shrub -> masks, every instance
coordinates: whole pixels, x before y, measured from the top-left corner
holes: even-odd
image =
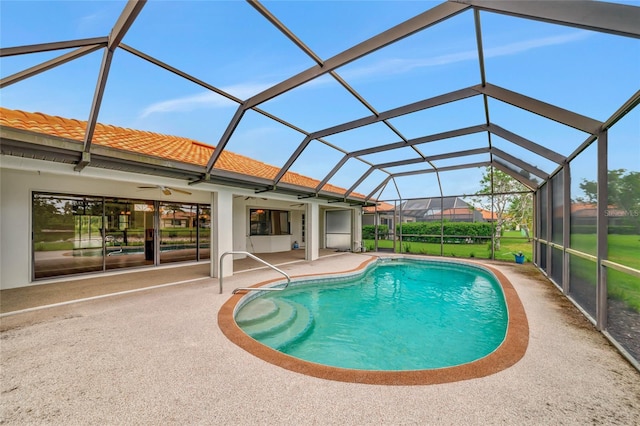
[[[445,222],[442,226],[442,233],[446,243],[481,243],[486,239],[481,237],[491,237],[492,227],[490,223],[450,222]],[[411,222],[396,225],[396,231],[398,235],[402,234],[403,241],[413,242],[440,243],[441,226],[441,222]]]
[[[362,228],[362,239],[367,240],[375,239],[375,231],[376,225],[364,225]],[[387,238],[389,233],[389,229],[388,225],[378,225],[378,238]]]

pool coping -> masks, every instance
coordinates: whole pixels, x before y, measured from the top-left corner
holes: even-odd
[[[508,312],[508,324],[506,337],[500,346],[490,354],[478,360],[458,366],[424,370],[392,371],[355,370],[324,365],[302,360],[283,353],[264,345],[246,334],[235,322],[234,315],[236,307],[246,295],[245,292],[232,295],[222,306],[218,313],[218,325],[225,336],[233,343],[255,356],[269,363],[291,371],[323,379],[353,383],[383,385],[423,385],[447,383],[484,377],[500,372],[516,364],[524,355],[528,346],[529,338],[528,322],[524,308],[513,286],[503,273],[492,266],[478,262],[457,261],[485,268],[494,274],[502,287]],[[372,258],[363,262],[356,268],[342,272],[300,275],[291,277],[293,279],[334,276],[361,272],[373,262],[377,262],[377,258]],[[253,288],[266,286],[283,280],[273,279],[250,286]]]

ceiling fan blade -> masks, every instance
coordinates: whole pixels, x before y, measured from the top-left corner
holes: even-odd
[[[139,186],[136,188],[143,189],[156,189],[159,187],[157,186]]]
[[[181,193],[189,195],[193,194],[192,193],[188,191],[180,189],[174,188],[170,188],[170,190]]]

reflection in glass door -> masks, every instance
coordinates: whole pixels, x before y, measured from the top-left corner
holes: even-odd
[[[211,221],[211,206],[192,203],[174,203],[111,197],[94,197],[78,195],[39,193],[34,192],[32,200],[32,275],[34,280],[67,275],[188,261],[208,260],[210,255]]]
[[[198,228],[197,205],[176,203],[160,202],[159,207],[159,261],[161,264],[166,263],[188,261],[195,261],[197,258],[197,246]]]
[[[210,256],[211,221],[211,210],[209,206],[203,205],[199,205],[198,216],[198,255],[198,260],[208,260]]]
[[[39,279],[73,274],[102,271],[102,202],[101,198],[58,194],[47,194],[33,193],[32,204],[32,219],[33,279]]]
[[[105,253],[105,269],[116,269],[154,264],[154,206],[152,201],[113,199],[105,199],[105,233],[104,237]]]

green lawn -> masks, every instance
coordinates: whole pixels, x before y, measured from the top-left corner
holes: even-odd
[[[501,241],[501,246],[500,250],[496,250],[495,259],[515,262],[515,254],[521,252],[525,255],[525,261],[530,262],[532,258],[532,243],[528,242],[526,238],[522,238],[519,231],[507,231]],[[488,243],[478,244],[443,244],[443,255],[449,257],[474,258],[481,258],[488,259],[491,255],[490,247]],[[396,242],[396,252],[401,252],[416,254],[437,255],[441,255],[441,248],[440,244],[432,243],[408,242],[403,242],[401,248],[399,242]],[[378,240],[378,247],[388,249],[393,248],[393,241],[389,240]],[[374,240],[365,240],[364,243],[368,250],[373,250],[374,244]]]
[[[636,235],[620,235],[612,234],[608,236],[608,259],[613,262],[619,263],[636,269],[640,269],[640,236]],[[595,234],[575,234],[571,236],[571,248],[596,256],[596,252],[597,242]]]
[[[624,301],[631,308],[640,312],[640,278],[608,268],[607,288],[609,297]],[[636,235],[608,235],[608,260],[618,263],[640,270],[640,237]],[[501,260],[515,262],[514,254],[521,251],[525,256],[525,262],[532,262],[532,243],[521,237],[518,231],[507,231],[504,236],[513,238],[501,238],[501,250],[496,251],[495,258]],[[449,257],[490,259],[490,252],[488,244],[443,244],[443,255]],[[592,262],[572,255],[572,274],[583,281],[595,285],[596,279],[589,271],[593,271]],[[596,236],[591,234],[573,234],[571,241],[572,248],[595,256]],[[441,256],[440,244],[435,244],[411,242],[402,244],[402,252]],[[381,248],[393,248],[393,240],[379,240],[377,245]],[[373,250],[374,240],[365,240],[365,244],[368,250]],[[396,241],[396,253],[401,251],[400,243]]]
[[[640,278],[618,271],[611,269],[607,269],[607,284],[608,296],[616,299],[625,301],[628,306],[640,313]],[[617,263],[637,269],[640,269],[640,236],[634,235],[622,235],[612,234],[608,236],[608,259],[613,262]],[[595,234],[574,234],[571,238],[571,248],[595,255],[597,242]],[[591,262],[587,260],[577,260],[575,257],[572,261],[575,269],[573,273],[580,275],[580,262]],[[595,285],[595,277],[589,277],[589,281]]]

